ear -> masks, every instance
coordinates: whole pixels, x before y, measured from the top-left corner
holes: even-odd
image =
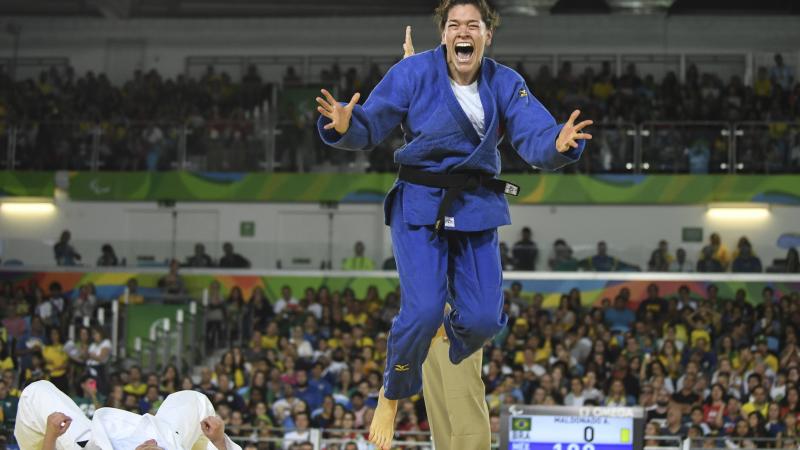
[[[487,30],[486,33],[486,47],[487,47],[491,46],[493,35],[493,31],[491,30]]]
[[[446,29],[442,31],[441,38],[441,43],[442,45],[446,45]]]

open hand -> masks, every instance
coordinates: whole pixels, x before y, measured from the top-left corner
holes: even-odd
[[[592,139],[592,135],[587,133],[581,133],[582,129],[594,123],[592,120],[586,120],[579,123],[577,125],[574,123],[580,114],[580,110],[574,110],[569,119],[560,132],[556,140],[556,148],[558,152],[563,153],[574,148],[578,148],[578,144],[575,140],[582,139]]]
[[[322,89],[321,92],[325,98],[317,97],[316,100],[319,105],[317,109],[321,114],[332,121],[323,128],[327,130],[334,129],[340,134],[345,134],[349,127],[353,109],[360,98],[360,93],[355,93],[350,102],[346,105],[342,105],[334,99],[334,98],[326,89]]]
[[[405,41],[403,45],[403,50],[404,54],[403,58],[406,58],[415,54],[411,34],[411,26],[407,26],[406,28]]]

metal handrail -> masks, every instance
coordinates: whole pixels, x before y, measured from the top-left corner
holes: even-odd
[[[598,130],[624,129],[626,136],[633,138],[633,158],[627,171],[637,174],[649,170],[649,163],[643,159],[644,149],[643,138],[651,136],[654,129],[672,128],[678,131],[695,127],[720,127],[720,134],[728,140],[728,160],[718,161],[728,173],[734,173],[738,169],[737,160],[737,139],[751,127],[768,127],[772,124],[787,124],[795,131],[800,125],[800,121],[788,119],[776,121],[688,121],[684,120],[666,121],[645,121],[638,124],[632,122],[600,121],[595,125]],[[280,135],[279,127],[287,122],[279,120],[273,115],[265,116],[260,119],[250,118],[237,120],[227,119],[214,122],[221,125],[244,124],[252,127],[252,133],[248,133],[243,143],[247,145],[257,142],[262,142],[264,150],[264,161],[262,165],[267,171],[276,168],[275,137]],[[1,159],[8,170],[16,170],[19,165],[17,147],[18,131],[32,124],[41,124],[71,126],[88,123],[84,121],[19,121],[7,120],[5,132],[0,138],[5,140],[5,155],[0,155]],[[177,161],[170,161],[171,167],[179,169],[193,168],[186,148],[192,144],[188,138],[195,130],[184,121],[176,119],[155,121],[162,127],[168,126],[177,131],[176,139],[169,147],[176,152]],[[96,121],[91,121],[92,125],[83,135],[94,138],[90,141],[91,157],[87,166],[90,171],[98,170],[102,165],[100,161],[100,148],[103,144],[100,138],[104,133]],[[134,128],[145,127],[151,121],[124,121],[117,126]],[[584,165],[584,170],[594,171],[588,165]],[[208,124],[200,129],[209,129]]]

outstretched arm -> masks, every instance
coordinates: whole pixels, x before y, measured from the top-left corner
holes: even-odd
[[[527,163],[540,168],[554,170],[579,159],[585,145],[585,141],[593,137],[589,134],[582,130],[592,124],[591,119],[575,124],[581,111],[575,110],[564,125],[557,124],[552,116],[528,89],[521,77],[517,76],[509,95],[504,101],[503,107],[507,134],[513,146]]]
[[[360,97],[357,92],[348,104],[339,103],[327,90],[322,90],[323,97],[317,97],[318,109],[321,115],[317,125],[320,136],[325,143],[339,149],[350,150],[369,150],[381,142],[405,117],[409,107],[411,86],[411,71],[409,66],[401,61],[390,69],[372,92],[362,107],[357,103]]]

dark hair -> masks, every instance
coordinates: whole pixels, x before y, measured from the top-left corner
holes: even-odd
[[[434,20],[439,28],[440,32],[444,31],[450,9],[459,5],[472,5],[480,11],[481,19],[489,30],[494,31],[500,23],[500,17],[496,10],[485,0],[442,0],[434,12]]]

